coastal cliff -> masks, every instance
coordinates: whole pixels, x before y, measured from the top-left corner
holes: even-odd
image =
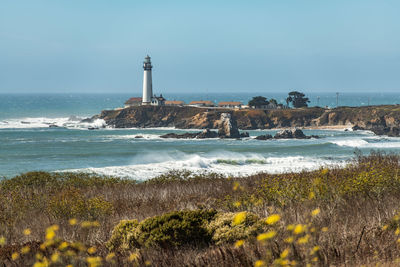
[[[239,129],[245,130],[256,129],[264,129],[298,127],[324,127],[335,126],[352,127],[357,130],[358,129],[370,130],[379,135],[399,136],[400,132],[400,105],[383,105],[381,106],[355,107],[341,107],[333,109],[326,109],[317,107],[296,109],[268,110],[246,110],[212,109],[192,107],[152,106],[146,106],[132,107],[119,110],[106,110],[96,117],[105,120],[107,124],[117,128],[146,127],[174,127],[184,129],[195,129],[218,128],[220,121],[221,113],[230,113],[232,117],[236,122]]]

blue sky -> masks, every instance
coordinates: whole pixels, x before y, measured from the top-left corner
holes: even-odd
[[[319,91],[348,92],[400,91],[400,0],[341,0],[323,1],[319,0],[231,1],[204,1],[62,0],[56,1],[46,0],[0,0],[0,92],[61,93],[67,92],[108,93],[140,93],[142,80],[142,62],[145,55],[150,54],[153,62],[153,83],[156,92],[256,92],[300,90],[307,92]]]

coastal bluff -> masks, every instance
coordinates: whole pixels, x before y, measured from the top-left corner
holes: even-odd
[[[173,127],[183,129],[216,129],[219,125],[222,113],[229,113],[235,121],[239,129],[244,130],[301,127],[329,127],[334,126],[353,127],[354,130],[369,130],[379,135],[400,136],[400,105],[382,105],[378,106],[352,107],[340,107],[332,109],[328,109],[317,107],[293,109],[259,110],[247,109],[235,110],[192,107],[158,106],[144,106],[132,107],[116,110],[103,110],[100,115],[96,115],[92,119],[96,118],[103,119],[109,125],[116,128],[149,127]]]

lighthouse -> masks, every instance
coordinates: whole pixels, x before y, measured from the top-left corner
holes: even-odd
[[[147,55],[143,63],[144,72],[143,81],[143,90],[142,105],[150,105],[152,101],[153,96],[152,83],[152,67],[150,57],[151,56]]]

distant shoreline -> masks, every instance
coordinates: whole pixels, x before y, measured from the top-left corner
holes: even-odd
[[[96,115],[91,119],[103,119],[107,125],[117,128],[132,128],[137,127],[141,128],[174,127],[177,129],[214,129],[218,128],[218,124],[222,113],[230,113],[237,124],[238,129],[243,131],[250,130],[268,130],[293,128],[317,130],[324,130],[328,129],[337,130],[344,130],[350,128],[356,130],[369,130],[378,135],[400,136],[400,105],[382,105],[378,106],[358,107],[342,107],[331,109],[317,107],[294,109],[271,109],[267,110],[257,109],[209,109],[193,107],[157,106],[142,106],[130,107],[117,110],[103,110],[100,115]]]

